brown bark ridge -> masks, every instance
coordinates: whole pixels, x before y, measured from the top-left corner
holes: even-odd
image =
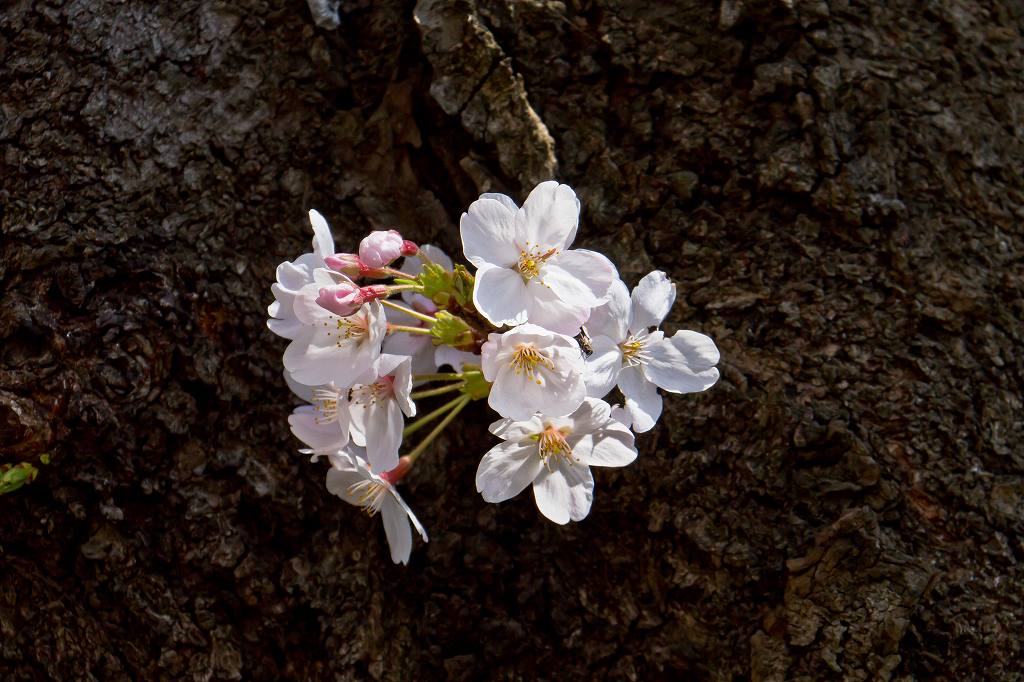
[[[13,0],[0,11],[0,448],[7,463],[54,455],[33,484],[0,498],[0,680],[414,679],[1020,680],[1024,603],[1024,424],[1022,420],[1024,67],[1020,2],[803,0],[645,1],[455,0],[316,2],[317,20],[303,2]],[[708,332],[721,347],[723,379],[707,394],[669,398],[659,428],[638,438],[641,458],[628,469],[598,471],[594,510],[583,523],[558,528],[540,518],[528,493],[497,507],[481,502],[472,481],[479,457],[492,441],[480,405],[417,468],[404,490],[432,534],[406,569],[390,564],[380,525],[325,492],[322,469],[298,454],[285,420],[292,404],[279,367],[284,344],[263,326],[275,266],[308,246],[307,208],[322,210],[345,245],[372,228],[398,226],[411,238],[458,252],[458,215],[480,191],[523,192],[552,175],[576,187],[584,206],[580,245],[608,252],[630,284],[655,267],[679,282],[679,300],[667,326]]]

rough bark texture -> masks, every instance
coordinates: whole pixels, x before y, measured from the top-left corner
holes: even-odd
[[[0,499],[0,675],[1,679],[576,679],[843,680],[1020,679],[1024,609],[1024,425],[1022,421],[1024,70],[1021,3],[1012,1],[726,0],[719,2],[445,0],[326,2],[297,1],[8,1],[0,16],[0,449],[8,462],[55,456],[34,484]],[[667,326],[705,331],[721,345],[723,379],[708,394],[670,398],[660,427],[638,439],[642,455],[633,467],[598,472],[595,506],[586,522],[561,528],[540,519],[529,493],[497,507],[481,502],[472,482],[478,458],[491,442],[482,405],[415,470],[405,490],[433,535],[405,569],[390,564],[380,525],[325,492],[322,469],[298,454],[285,420],[292,403],[279,370],[284,343],[263,326],[274,267],[308,247],[307,208],[321,209],[344,245],[374,227],[399,226],[411,238],[458,252],[458,214],[482,190],[522,193],[552,175],[575,186],[585,205],[579,243],[611,254],[629,283],[656,266],[679,282],[679,301]]]

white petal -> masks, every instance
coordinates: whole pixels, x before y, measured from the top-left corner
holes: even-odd
[[[404,511],[413,527],[425,542],[429,542],[429,540],[427,532],[412,510],[399,493],[395,487],[389,484],[388,491],[394,500]]]
[[[603,301],[608,297],[610,288],[614,282],[619,281],[617,270],[610,260],[598,252],[581,249],[560,252],[549,260],[550,265],[556,265],[566,271],[585,286],[589,290],[596,301]]]
[[[398,466],[400,449],[402,441],[403,419],[400,407],[395,400],[386,400],[384,404],[371,404],[365,408],[365,422],[362,426],[365,431],[365,442],[369,464],[375,473],[387,472]],[[357,414],[353,410],[353,425]]]
[[[412,537],[408,517],[400,505],[390,497],[383,502],[380,512],[390,550],[392,561],[397,564],[407,564],[411,553],[412,543]]]
[[[500,415],[519,421],[527,420],[537,411],[541,409],[543,392],[528,375],[522,373],[516,374],[509,366],[501,366],[493,380],[494,384],[488,396],[488,405]]]
[[[579,205],[572,189],[566,185],[561,185],[554,181],[546,181],[535,187],[515,216],[515,235],[517,239],[525,240],[526,244],[519,244],[530,249],[567,248],[567,243],[576,230],[579,214]]]
[[[299,383],[315,385],[333,382],[340,388],[346,388],[358,383],[365,383],[374,379],[373,362],[367,362],[360,356],[344,352],[332,345],[322,345],[311,343],[301,344],[297,338],[285,351],[285,365]],[[293,345],[297,349],[292,353]],[[292,366],[288,365],[291,357]]]
[[[620,373],[618,387],[625,397],[625,408],[632,421],[632,429],[638,433],[643,433],[652,429],[660,417],[662,410],[662,399],[655,385],[646,379],[640,367],[631,367],[625,369]]]
[[[534,415],[529,420],[518,421],[506,418],[495,421],[488,428],[491,433],[504,440],[520,442],[528,439],[533,435],[538,434],[545,428],[539,416]]]
[[[313,394],[313,390],[318,386],[311,386],[297,382],[285,368],[283,374],[286,384],[292,392],[295,395],[307,403],[311,403],[314,401]]]
[[[500,365],[499,357],[502,353],[503,344],[502,339],[502,334],[494,333],[490,333],[487,340],[481,347],[481,366],[484,376],[487,381],[493,382]]]
[[[628,427],[631,421],[631,419],[623,406],[619,405],[613,405],[611,409],[610,418]]]
[[[623,362],[622,352],[614,341],[604,336],[591,337],[591,345],[594,352],[586,360],[586,372],[585,379],[587,395],[591,397],[600,398],[604,397],[615,387]]]
[[[653,271],[641,279],[637,286],[632,293],[632,314],[629,328],[633,333],[660,325],[670,311],[676,296],[676,287],[662,271]]]
[[[481,198],[471,204],[467,212],[462,215],[460,222],[460,230],[465,257],[474,265],[478,267],[486,263],[506,267],[513,265],[519,260],[519,250],[515,244],[514,223],[514,214],[504,204],[489,198]]]
[[[523,445],[510,441],[506,441],[497,445],[487,452],[481,460],[476,475],[476,487],[485,501],[492,503],[503,502],[517,495],[537,477],[543,467],[536,443]]]
[[[544,266],[540,279],[542,285],[550,288],[561,301],[576,304],[583,307],[592,308],[598,305],[600,301],[586,284],[567,270],[560,267],[561,260],[555,262],[555,258]]]
[[[513,326],[526,322],[530,299],[524,281],[518,272],[506,268],[482,265],[476,275],[473,293],[473,302],[478,311],[495,326],[509,325]]]
[[[326,486],[329,492],[339,497],[346,502],[356,506],[360,506],[359,499],[359,494],[353,494],[351,491],[352,487],[362,481],[366,480],[366,476],[353,468],[351,469],[340,469],[335,466],[327,470],[326,479]]]
[[[586,517],[592,504],[594,483],[589,467],[581,463],[574,464],[561,464],[550,471],[542,467],[540,475],[534,482],[533,489],[536,503],[540,512],[551,521],[564,525],[571,520],[579,521]]]
[[[308,405],[298,407],[288,418],[292,433],[301,441],[317,452],[335,451],[345,447],[349,439],[349,415],[346,405],[339,404],[338,419],[327,423],[320,423],[321,413],[312,406]]]
[[[293,317],[286,319],[274,319],[273,315],[267,321],[267,325],[270,330],[277,335],[290,340],[297,338],[302,333],[306,326]]]
[[[591,432],[603,428],[610,420],[610,414],[611,406],[603,400],[588,397],[582,403],[569,417],[573,433]]]
[[[586,323],[587,333],[593,337],[604,335],[617,343],[625,341],[628,335],[628,328],[631,304],[629,291],[624,283],[620,280],[615,280],[608,291],[609,301],[594,309]]]
[[[515,214],[519,208],[511,198],[506,195],[498,193],[484,193],[480,195],[481,199],[487,198],[497,201],[507,208],[512,214]]]
[[[410,395],[413,383],[412,376],[412,365],[411,358],[406,356],[391,373],[393,377],[394,398],[396,403],[407,417],[414,417],[416,414],[416,408],[415,403],[411,400]]]
[[[719,361],[719,353],[711,338],[696,332],[683,330],[678,332],[672,337],[653,344],[647,344],[646,349],[650,356],[650,360],[644,367],[644,373],[649,379],[660,387],[671,392],[682,393],[698,392],[706,390],[716,383],[719,377],[719,371],[714,366]]]
[[[311,254],[305,254],[292,262],[283,262],[277,267],[276,276],[280,291],[293,294],[312,281],[312,274],[315,268],[319,267],[316,263],[316,257]]]
[[[323,259],[327,256],[334,254],[334,244],[330,229],[327,222],[321,214],[314,210],[309,210],[309,219],[314,233],[314,237],[312,243],[314,254],[318,257],[322,264]]]
[[[337,317],[321,306],[316,302],[321,286],[316,281],[303,286],[293,298],[293,312],[295,316],[302,324],[310,326],[321,326],[325,324],[337,324]]]
[[[431,342],[431,337],[423,334],[412,334],[404,332],[398,332],[387,335],[383,344],[383,352],[386,354],[397,355],[414,356],[426,348],[434,349]],[[394,316],[388,316],[394,324],[406,324],[396,320]]]
[[[530,299],[527,318],[531,324],[539,326],[548,330],[572,336],[578,334],[583,323],[587,321],[591,308],[587,305],[572,301],[565,301],[560,298],[549,288],[540,283],[537,279],[532,279],[528,287]]]
[[[620,467],[625,466],[633,462],[637,456],[633,433],[623,425],[613,420],[609,419],[607,424],[599,430],[586,434],[573,444],[573,454],[580,459],[581,463],[591,466]]]

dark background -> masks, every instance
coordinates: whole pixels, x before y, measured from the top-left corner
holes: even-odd
[[[411,679],[1010,680],[1022,667],[1024,480],[1021,343],[1024,93],[1020,2],[880,2],[850,0],[342,2],[338,27],[317,26],[303,1],[5,2],[0,17],[0,455],[8,463],[54,455],[34,484],[0,499],[0,678],[7,680]],[[638,438],[640,459],[624,470],[599,470],[594,508],[585,522],[560,528],[540,518],[529,493],[499,507],[482,503],[472,481],[492,415],[480,404],[416,469],[404,491],[432,534],[406,568],[391,565],[379,523],[326,493],[323,468],[298,455],[285,421],[293,403],[280,374],[284,343],[264,328],[274,267],[309,248],[308,208],[324,212],[342,249],[373,228],[399,227],[407,237],[458,252],[457,217],[481,191],[504,191],[521,200],[535,182],[554,176],[574,186],[584,205],[579,244],[611,255],[630,285],[651,268],[666,269],[680,289],[668,326],[711,334],[722,350],[722,380],[707,394],[669,397],[659,428]]]

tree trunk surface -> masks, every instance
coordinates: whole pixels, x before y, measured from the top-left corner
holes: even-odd
[[[291,2],[22,0],[0,9],[0,462],[51,460],[34,483],[0,498],[0,677],[4,680],[558,679],[857,680],[1021,680],[1024,622],[1024,322],[1024,43],[1020,2],[804,0],[643,1],[381,0]],[[487,406],[476,404],[412,472],[403,491],[432,535],[405,567],[392,565],[379,521],[327,493],[323,466],[301,455],[285,421],[294,403],[281,375],[284,342],[264,326],[276,264],[308,251],[310,207],[327,216],[340,249],[351,249],[370,228],[391,228],[460,256],[459,215],[481,191],[502,191],[521,201],[535,182],[554,177],[575,187],[584,207],[577,245],[608,253],[629,285],[651,269],[666,270],[680,292],[666,327],[707,332],[722,349],[722,380],[705,394],[668,397],[659,427],[638,437],[639,460],[623,470],[598,470],[594,507],[586,520],[560,528],[540,517],[528,492],[503,505],[484,504],[473,485],[478,459],[493,443]]]

